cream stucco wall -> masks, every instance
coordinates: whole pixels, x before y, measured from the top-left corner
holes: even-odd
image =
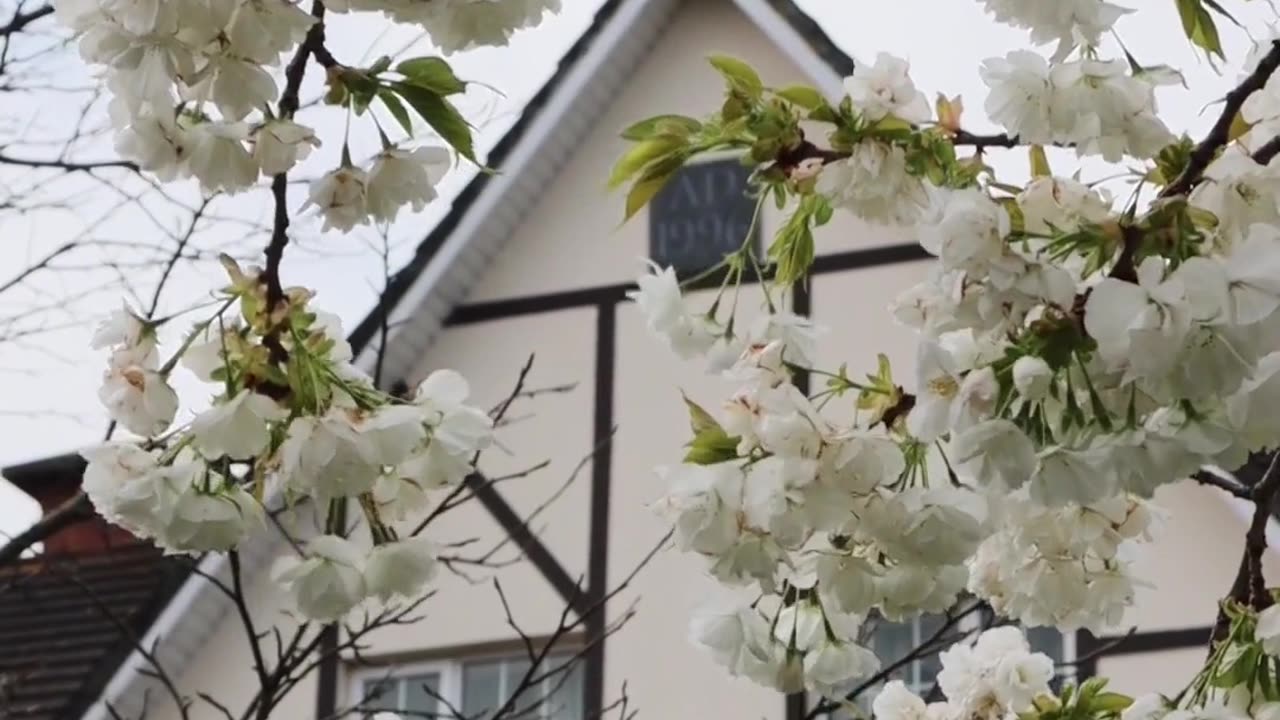
[[[640,118],[671,112],[700,117],[719,108],[724,92],[722,79],[705,61],[707,54],[722,53],[744,58],[757,68],[765,82],[779,86],[806,81],[800,69],[783,55],[729,0],[698,0],[683,3],[647,60],[625,81],[625,88],[592,131],[582,138],[575,154],[506,248],[498,255],[484,280],[472,292],[470,301],[512,297],[583,287],[632,281],[648,251],[648,216],[643,211],[621,227],[624,191],[610,192],[606,186],[609,169],[626,146],[617,133]],[[846,214],[835,218],[824,232],[818,253],[907,242],[905,232],[872,227]],[[782,214],[767,202],[760,229],[766,246],[776,231]]]
[[[578,151],[472,293],[469,302],[515,297],[631,281],[648,246],[645,214],[620,228],[621,195],[606,192],[603,178],[622,146],[615,132],[640,116],[669,111],[697,114],[715,107],[722,86],[701,58],[714,50],[748,58],[768,81],[783,84],[801,75],[727,0],[687,2],[645,63],[638,67],[618,99],[580,143]],[[421,362],[418,378],[437,367],[456,367],[472,380],[477,402],[486,407],[505,397],[528,353],[537,353],[530,387],[579,382],[574,392],[541,396],[512,410],[517,421],[500,431],[501,447],[487,453],[481,467],[489,475],[503,475],[549,459],[548,469],[501,485],[501,492],[519,512],[530,512],[564,481],[568,472],[592,447],[596,309],[590,307],[447,328]],[[777,694],[729,677],[686,642],[689,612],[719,592],[694,558],[664,551],[612,606],[617,611],[636,601],[639,614],[607,644],[606,694],[613,697],[625,680],[634,703],[650,718],[713,717],[782,718],[784,705]],[[612,582],[620,581],[666,529],[646,508],[664,490],[651,470],[656,461],[675,460],[686,434],[686,417],[677,388],[694,391],[709,403],[718,395],[697,367],[679,362],[649,338],[634,307],[616,307],[614,419],[619,428],[612,447],[612,488],[608,564]],[[1210,623],[1215,598],[1229,583],[1238,555],[1243,525],[1211,491],[1184,484],[1163,490],[1159,498],[1172,512],[1167,527],[1140,567],[1154,588],[1142,590],[1132,620],[1142,629],[1170,629]],[[892,323],[884,307],[899,290],[923,277],[928,264],[912,263],[821,275],[811,285],[815,318],[830,329],[820,348],[820,365],[833,367],[847,360],[852,374],[873,370],[877,351],[889,354],[901,383],[909,385],[915,344],[910,332]],[[468,647],[512,638],[492,587],[445,574],[421,624],[378,635],[366,654],[371,658],[464,652]],[[590,465],[535,525],[544,541],[573,575],[586,571]],[[520,563],[495,571],[517,607],[518,621],[532,635],[552,629],[562,604],[532,566]],[[245,647],[228,620],[182,682],[214,684],[231,695],[249,692]],[[1198,650],[1105,659],[1099,669],[1116,675],[1116,689],[1163,689],[1193,666]],[[907,236],[839,215],[819,236],[821,253],[910,241]],[[484,510],[473,503],[447,514],[431,534],[444,543],[480,537],[479,548],[502,533]],[[277,599],[265,583],[254,591],[255,612],[273,614]],[[311,716],[316,692],[309,684],[295,694],[297,717]],[[763,219],[766,242],[781,217],[770,205]]]

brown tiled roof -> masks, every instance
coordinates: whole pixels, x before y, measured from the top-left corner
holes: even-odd
[[[0,572],[0,718],[7,720],[62,720],[80,717],[85,709],[96,700],[106,683],[186,576],[190,563],[164,556],[151,545],[138,544],[116,548],[94,556],[41,557]]]

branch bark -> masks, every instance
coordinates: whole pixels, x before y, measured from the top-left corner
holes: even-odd
[[[68,527],[93,517],[94,510],[87,496],[83,492],[79,492],[46,515],[33,525],[13,538],[0,549],[0,567],[16,562],[21,558],[22,553],[37,543]]]
[[[274,177],[271,186],[274,203],[273,230],[270,241],[265,251],[266,266],[262,277],[266,285],[266,299],[268,311],[272,310],[285,298],[279,275],[280,264],[288,241],[289,218],[288,201],[288,173],[280,173]],[[318,51],[331,60],[333,59],[324,48],[325,34],[324,22],[325,6],[320,0],[314,0],[311,9],[315,22],[287,66],[285,86],[278,104],[278,117],[291,118],[299,108],[299,96],[309,59]]]
[[[1245,544],[1240,564],[1229,595],[1227,599],[1259,610],[1274,604],[1267,590],[1262,565],[1262,558],[1267,546],[1266,531],[1280,487],[1280,452],[1276,452],[1272,457],[1265,473],[1260,480],[1249,489],[1248,497],[1255,505],[1249,528],[1246,533]],[[1224,639],[1229,631],[1230,623],[1224,609],[1220,609],[1214,629],[1211,646]]]
[[[1160,198],[1188,194],[1220,149],[1230,141],[1230,131],[1235,118],[1246,99],[1254,92],[1264,87],[1271,76],[1280,66],[1280,41],[1273,41],[1271,49],[1260,61],[1254,71],[1226,95],[1222,113],[1206,137],[1193,148],[1188,164],[1180,175],[1160,192]]]

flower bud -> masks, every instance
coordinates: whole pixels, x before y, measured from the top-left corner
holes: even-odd
[[[1013,381],[1016,389],[1023,398],[1032,401],[1041,400],[1048,392],[1054,376],[1053,371],[1043,359],[1035,356],[1023,356],[1016,361],[1013,366]]]

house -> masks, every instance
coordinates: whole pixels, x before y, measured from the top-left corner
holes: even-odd
[[[350,337],[364,367],[373,364],[384,324],[390,328],[382,371],[389,382],[411,387],[435,367],[460,368],[484,407],[505,397],[530,353],[536,354],[531,387],[577,383],[575,391],[545,395],[529,406],[534,417],[502,429],[502,451],[488,452],[480,467],[489,478],[518,473],[545,458],[550,468],[498,486],[446,516],[438,530],[441,540],[500,536],[554,495],[559,496],[536,521],[537,536],[516,532],[525,561],[499,571],[520,628],[534,638],[552,633],[564,605],[589,606],[627,577],[667,529],[645,507],[663,491],[650,468],[673,459],[686,431],[685,409],[674,389],[705,387],[700,368],[680,364],[648,337],[639,312],[624,299],[643,258],[655,249],[668,260],[696,265],[704,233],[739,229],[733,193],[714,190],[742,180],[728,165],[690,170],[688,198],[669,197],[620,228],[622,198],[605,190],[607,169],[623,147],[618,130],[654,112],[704,113],[713,109],[722,85],[702,60],[711,50],[746,58],[774,84],[805,80],[834,97],[853,63],[791,0],[605,0],[593,23],[488,160],[502,174],[477,177],[391,285],[385,320],[377,310]],[[556,718],[591,718],[625,687],[633,705],[653,717],[804,718],[806,698],[782,696],[726,675],[686,641],[687,617],[715,588],[692,557],[660,552],[610,605],[613,618],[636,602],[638,611],[620,631],[603,639],[599,620],[565,641],[564,651],[585,650],[583,670],[558,690]],[[1229,587],[1247,523],[1233,501],[1217,491],[1185,483],[1163,489],[1158,498],[1171,513],[1161,539],[1149,548],[1143,567],[1152,587],[1142,589],[1127,638],[1038,633],[1038,645],[1083,675],[1107,674],[1121,691],[1177,690],[1200,664],[1218,598]],[[435,707],[424,683],[462,707],[492,705],[512,676],[522,647],[492,586],[445,575],[421,622],[376,635],[363,655],[328,662],[300,682],[278,716],[326,718],[372,688],[385,688],[387,702],[424,713]],[[822,364],[871,371],[877,350],[888,353],[900,375],[910,368],[915,340],[883,310],[888,299],[922,276],[929,265],[910,236],[838,216],[821,236],[813,279],[793,297],[795,307],[831,329],[821,344]],[[226,558],[211,555],[175,589],[157,580],[149,598],[130,611],[140,643],[159,659],[185,693],[208,693],[231,707],[244,707],[255,684],[246,646],[229,602],[200,575],[226,576]],[[29,692],[24,718],[109,718],[107,705],[136,715],[150,692],[150,718],[178,717],[158,696],[141,652],[121,653],[106,644],[85,650],[97,669],[80,680],[68,707]],[[242,555],[250,606],[258,617],[280,618],[281,600],[265,571],[286,545],[268,532]],[[73,460],[5,470],[28,490],[79,476]],[[927,620],[885,629],[875,641],[884,651],[929,632]],[[3,605],[0,626],[47,624],[43,607]],[[921,662],[906,669],[905,678],[927,686],[932,666]],[[767,205],[758,231],[771,237],[781,216]],[[118,546],[102,541],[63,549],[115,554]],[[191,717],[220,717],[216,709],[197,704]],[[564,484],[584,457],[587,462],[575,483]]]

